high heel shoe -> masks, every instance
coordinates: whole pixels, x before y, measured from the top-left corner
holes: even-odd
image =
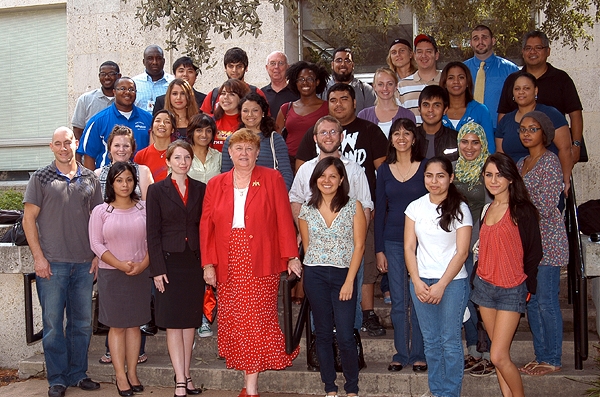
[[[186,387],[186,383],[184,382],[176,382],[176,389],[180,389],[180,388],[184,389],[188,389]],[[174,397],[183,397],[187,395],[185,394],[181,395],[177,394],[174,394]]]
[[[130,396],[134,396],[134,391],[130,388],[126,390],[120,390],[118,384],[116,384],[116,387],[118,391],[119,396],[127,397]]]
[[[126,372],[127,380],[131,390],[133,390],[134,393],[140,393],[144,391],[144,386],[140,384],[136,385],[132,385],[130,381],[127,373]]]
[[[237,396],[240,397],[244,397],[248,396],[246,394],[246,389],[245,387],[243,388],[242,389],[239,395]]]
[[[186,378],[186,390],[187,394],[192,395],[197,395],[202,393],[202,389],[198,389],[198,388],[191,389],[187,388],[187,385],[192,382],[192,381],[191,377],[187,377],[189,378]]]

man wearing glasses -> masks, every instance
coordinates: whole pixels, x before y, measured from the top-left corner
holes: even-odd
[[[92,170],[110,164],[107,145],[108,138],[115,125],[123,125],[132,129],[136,144],[136,152],[148,146],[152,119],[151,114],[134,105],[136,98],[136,84],[130,77],[121,77],[115,82],[114,95],[115,99],[112,105],[93,116],[86,125],[76,153],[84,156],[84,166]]]
[[[354,65],[351,48],[341,47],[335,50],[331,64],[332,72],[332,77],[328,82],[325,92],[321,95],[321,99],[326,100],[327,90],[336,83],[342,83],[351,85],[355,91],[356,97],[356,107],[355,114],[357,115],[362,109],[374,106],[376,97],[373,89],[370,84],[366,84],[354,77]]]
[[[299,95],[295,94],[289,87],[286,78],[286,72],[289,67],[287,57],[282,51],[275,51],[267,56],[265,67],[271,83],[261,88],[266,97],[269,104],[271,116],[276,119],[280,108],[284,103],[293,102],[299,99]]]
[[[114,85],[117,79],[121,78],[119,67],[115,62],[107,61],[100,65],[99,72],[99,79],[101,87],[85,93],[80,96],[77,101],[72,119],[72,123],[73,131],[77,140],[80,139],[86,124],[92,116],[111,105],[114,100]]]
[[[550,55],[550,43],[548,37],[543,32],[535,30],[525,34],[522,41],[522,56],[525,64],[522,69],[536,77],[538,90],[537,103],[553,107],[563,114],[569,116],[572,141],[572,155],[574,164],[579,160],[583,136],[582,105],[573,81],[565,71],[553,67],[547,60]],[[504,84],[498,108],[498,120],[511,111],[517,109],[517,105],[513,99],[512,88],[516,79],[516,72],[508,76]]]

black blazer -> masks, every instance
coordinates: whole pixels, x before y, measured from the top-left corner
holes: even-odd
[[[167,95],[161,95],[156,98],[155,103],[153,110],[153,117],[159,111],[163,109],[165,104],[165,96]],[[198,110],[200,108],[203,102],[207,95],[193,89],[196,102],[198,106]]]
[[[147,207],[147,240],[150,263],[150,270],[151,276],[166,274],[167,270],[164,256],[164,252],[185,252],[187,237],[187,244],[191,250],[199,252],[199,225],[202,212],[202,205],[206,187],[204,183],[188,178],[188,202],[186,207],[183,202],[169,175],[166,179],[153,184],[148,187],[146,203]]]

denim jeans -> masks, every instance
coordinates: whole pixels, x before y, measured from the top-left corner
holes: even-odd
[[[355,279],[352,297],[349,301],[339,301],[339,293],[348,273],[348,269],[337,268],[330,266],[304,266],[304,285],[305,293],[310,303],[313,315],[316,337],[317,354],[319,359],[321,378],[325,385],[325,393],[337,392],[338,388],[335,382],[337,376],[334,364],[334,356],[332,346],[335,326],[335,333],[339,348],[343,371],[346,382],[344,386],[346,393],[358,393],[358,356],[356,344],[354,337],[354,323],[356,303],[356,292],[360,285]]]
[[[467,278],[450,281],[439,304],[435,305],[420,302],[416,297],[413,282],[410,283],[410,290],[423,336],[426,359],[428,366],[428,380],[430,391],[434,397],[460,397],[464,368],[464,357],[461,333],[462,323],[464,311],[467,304],[469,287]],[[440,280],[421,278],[429,287]]]
[[[360,330],[362,326],[363,318],[363,314],[361,305],[362,295],[362,286],[364,278],[364,259],[363,259],[360,266],[355,279],[358,287],[356,290],[356,306],[354,322],[354,329]]]
[[[546,363],[556,366],[561,366],[562,345],[563,331],[563,322],[559,304],[560,276],[560,266],[538,266],[537,280],[538,284],[536,294],[532,294],[529,302],[527,305],[527,315],[532,334],[535,353],[537,361]]]
[[[481,353],[486,352],[489,353],[491,345],[491,341],[486,331],[480,331],[485,334],[484,338],[478,331],[477,325],[480,320],[476,309],[474,303],[469,299],[467,303],[467,307],[470,313],[470,318],[465,322],[463,324],[465,331],[466,344],[468,348],[475,346],[485,348],[482,350],[476,350],[472,348],[470,349],[469,354],[475,353],[475,351]],[[468,279],[471,280],[474,266],[473,254],[471,251],[465,263],[465,266],[468,273]],[[469,289],[469,297],[472,292],[470,281],[468,285]],[[474,356],[476,358],[481,357],[481,354]],[[479,340],[480,337],[483,340]]]
[[[404,246],[402,242],[389,241],[385,241],[385,253],[388,264],[388,276],[392,305],[390,316],[394,327],[394,343],[397,353],[393,356],[392,361],[402,364],[403,366],[425,361],[425,356],[423,342],[423,338],[410,293],[409,286],[409,278],[404,259]]]
[[[88,349],[92,332],[92,289],[94,274],[89,273],[91,263],[73,263],[51,262],[50,266],[52,274],[49,279],[36,278],[36,286],[42,311],[43,329],[43,345],[46,364],[47,379],[50,386],[61,385],[66,387],[75,385],[81,380],[87,377],[88,359]],[[65,312],[67,317],[66,328],[63,328]]]

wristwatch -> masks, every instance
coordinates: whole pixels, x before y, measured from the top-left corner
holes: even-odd
[[[577,140],[574,140],[573,142],[573,146],[580,147],[581,147],[582,143],[581,145],[581,141]]]

